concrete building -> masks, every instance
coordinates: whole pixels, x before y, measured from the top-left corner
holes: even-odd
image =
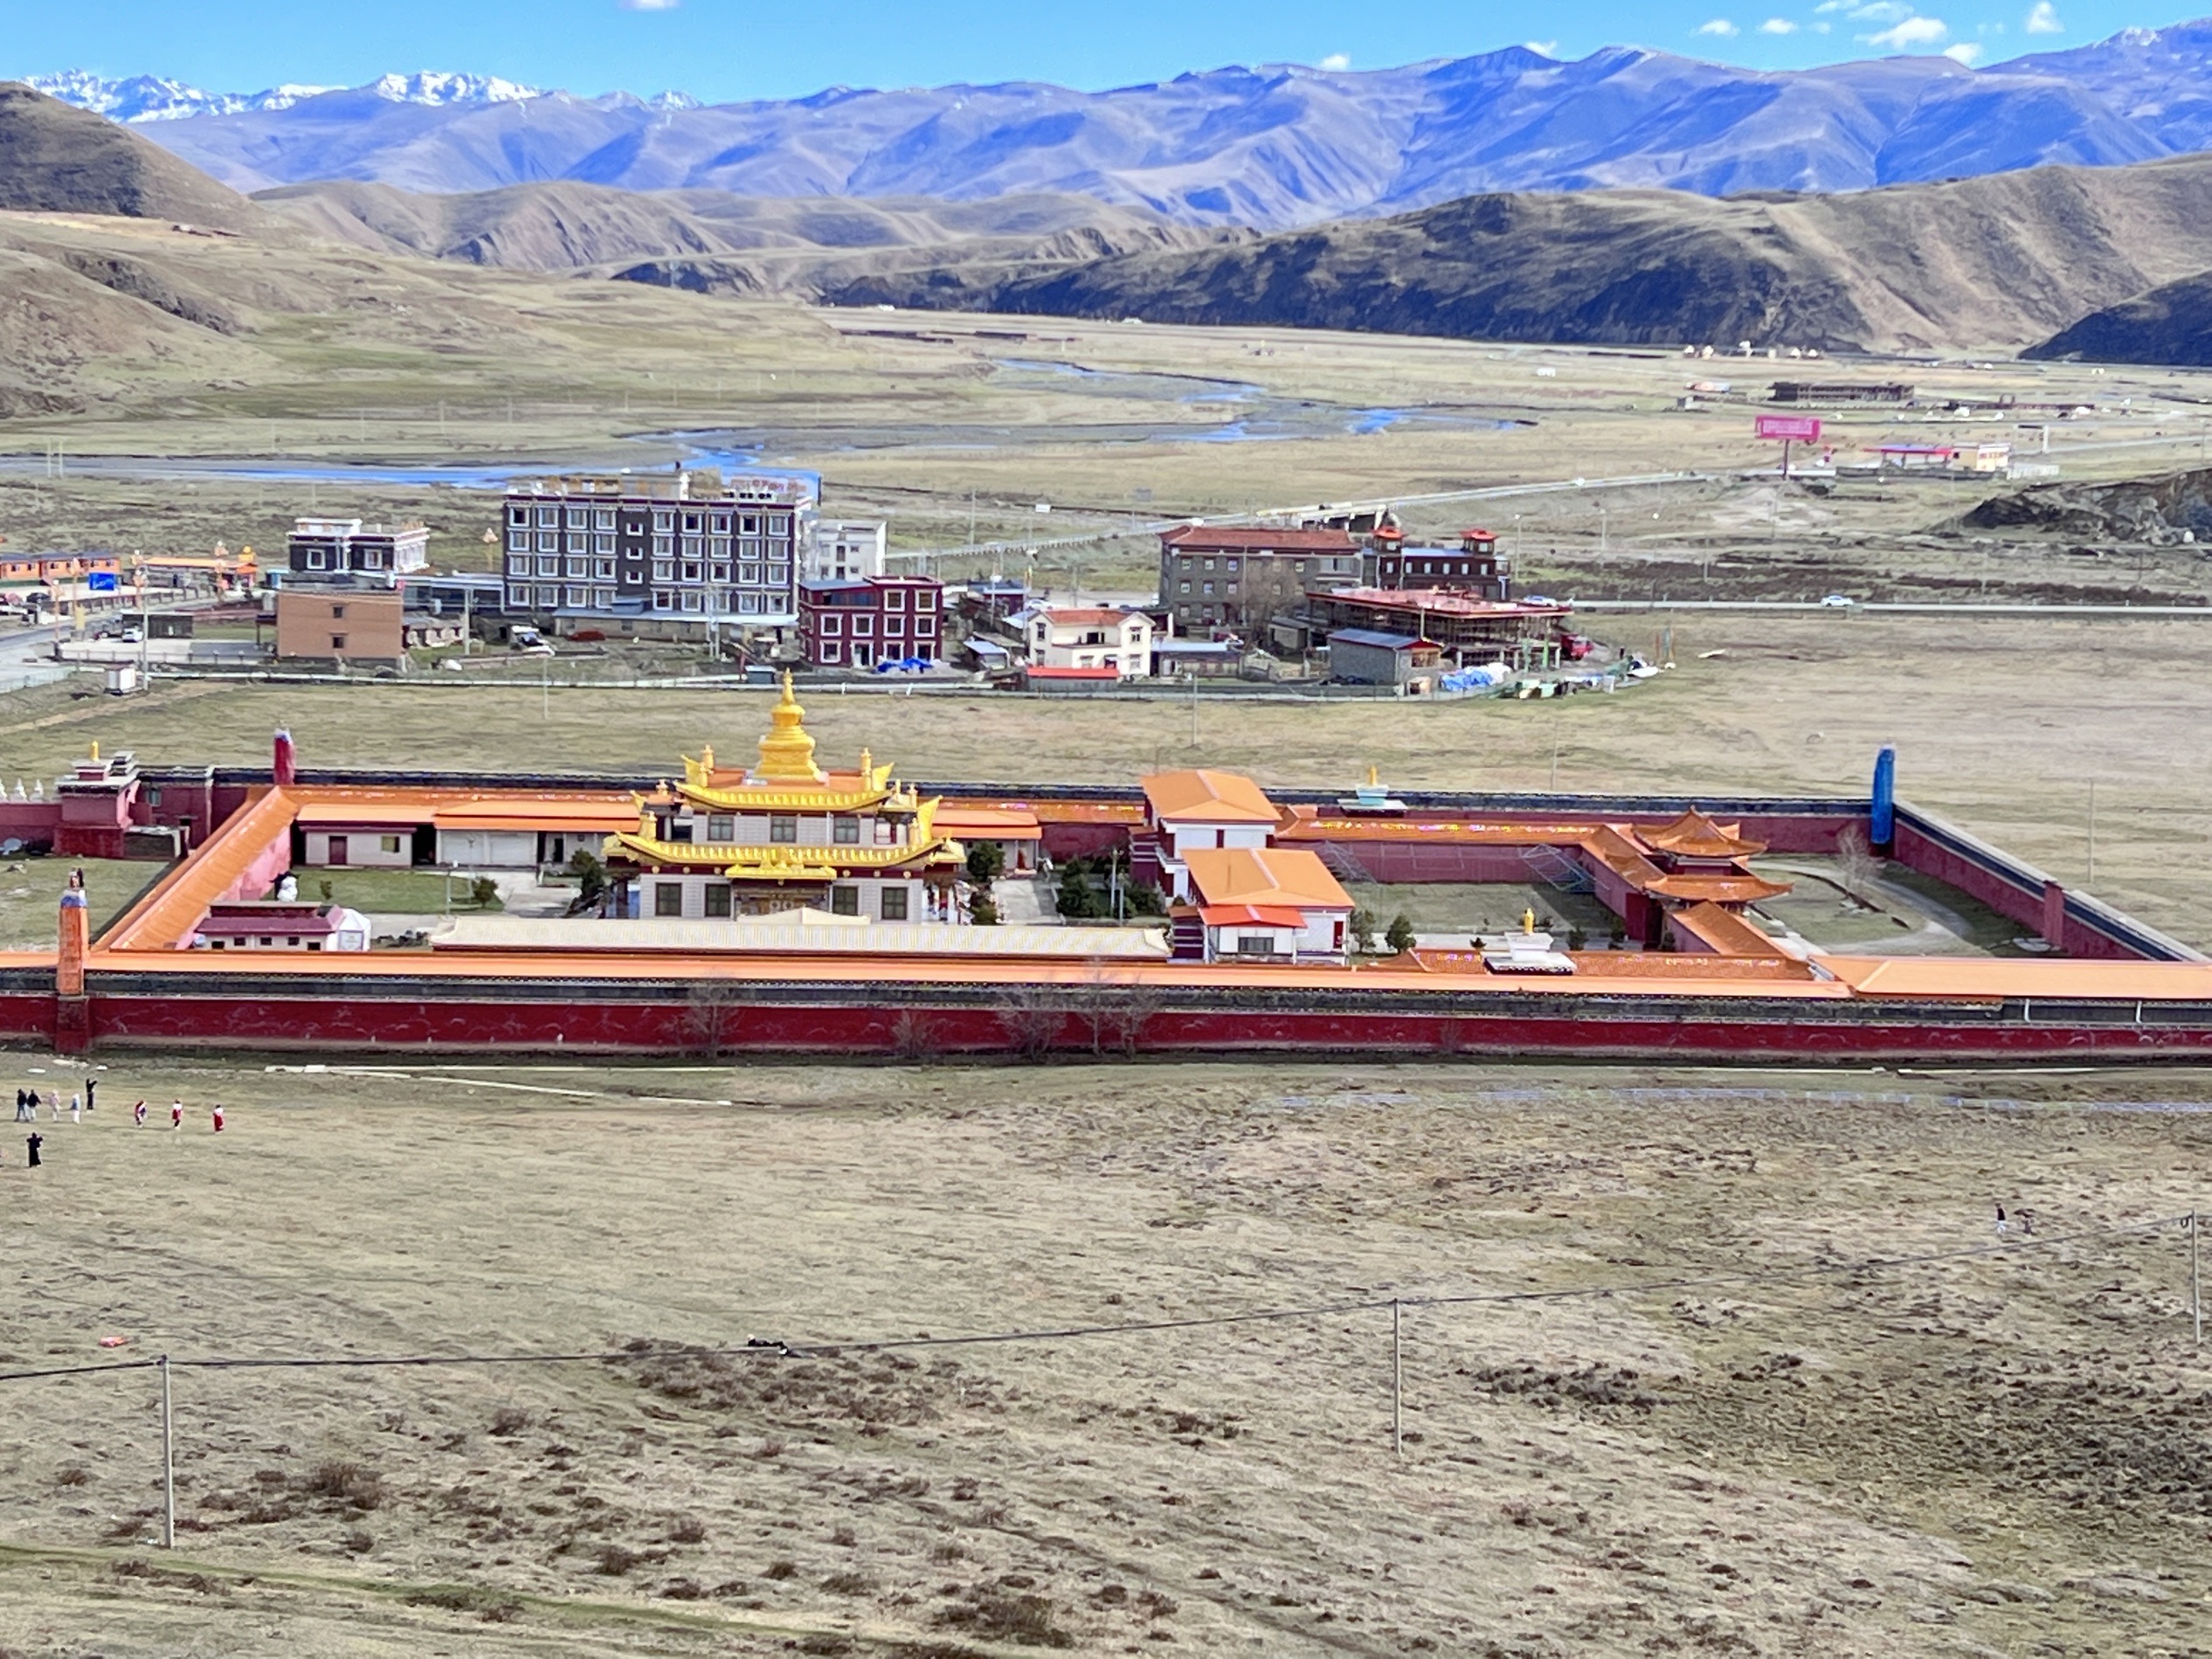
[[[1192,851],[1266,847],[1284,816],[1252,780],[1239,774],[1201,769],[1150,775],[1141,780],[1145,803],[1145,826],[1131,839],[1131,880],[1153,885],[1172,900],[1191,897],[1188,861]]]
[[[801,581],[859,580],[881,577],[885,572],[887,528],[884,522],[818,519],[811,544],[801,550],[800,563]]]
[[[218,900],[193,930],[190,948],[219,950],[259,950],[308,952],[369,950],[372,931],[367,917],[356,910],[328,903],[281,900]]]
[[[1297,609],[1307,589],[1360,582],[1362,548],[1348,530],[1334,528],[1276,529],[1187,525],[1162,534],[1158,604],[1179,633],[1204,637],[1218,632],[1234,632],[1248,639],[1262,639],[1275,617]]]
[[[1313,634],[1324,638],[1344,629],[1412,637],[1439,645],[1448,658],[1488,661],[1503,658],[1521,666],[1552,666],[1560,657],[1563,625],[1572,611],[1566,604],[1488,601],[1464,592],[1442,590],[1361,589],[1308,591],[1307,624]]]
[[[721,478],[712,474],[625,474],[541,479],[515,487],[506,499],[503,556],[507,610],[570,632],[582,626],[621,633],[699,636],[713,627],[777,628],[796,626],[799,565],[814,533],[819,480],[812,474],[763,473]]]
[[[367,523],[359,519],[300,517],[287,538],[287,567],[293,579],[363,575],[389,586],[402,576],[426,568],[428,529],[419,524],[397,526]]]
[[[1299,847],[1195,849],[1187,854],[1190,903],[1171,911],[1171,935],[1175,956],[1207,961],[1343,962],[1346,957],[1352,900],[1316,854]]]
[[[1151,674],[1153,623],[1143,612],[1098,608],[1040,608],[1030,611],[1024,621],[1024,638],[1031,669],[1114,669],[1121,680],[1140,679]]]
[[[1510,598],[1509,566],[1498,554],[1497,536],[1485,529],[1469,529],[1462,532],[1459,549],[1409,547],[1396,537],[1377,536],[1362,558],[1362,585],[1383,589],[1433,589],[1466,592],[1501,601]]]
[[[812,667],[870,670],[878,664],[917,659],[937,660],[944,655],[942,584],[932,577],[880,577],[802,582],[798,588],[798,625],[804,660]]]
[[[1441,646],[1418,636],[1362,629],[1338,629],[1328,635],[1331,678],[1348,683],[1392,687],[1417,686],[1434,675],[1441,662]]]
[[[402,594],[397,591],[349,588],[287,588],[278,593],[276,602],[276,655],[280,660],[335,667],[398,667],[404,663],[406,628]]]

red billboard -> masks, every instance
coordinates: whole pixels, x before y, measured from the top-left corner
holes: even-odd
[[[1821,434],[1821,420],[1816,417],[1793,415],[1760,414],[1756,417],[1756,437],[1763,440],[1812,443],[1819,441]]]

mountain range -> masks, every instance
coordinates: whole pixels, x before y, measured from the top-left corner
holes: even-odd
[[[33,81],[59,98],[121,119],[211,176],[244,192],[331,178],[379,183],[420,193],[456,193],[556,180],[649,190],[713,189],[752,197],[925,197],[959,202],[1035,193],[1080,195],[1187,224],[1281,229],[1353,217],[1384,217],[1482,193],[1656,187],[1716,197],[1776,190],[1834,192],[2062,163],[2112,167],[2212,147],[2212,19],[1972,69],[1941,56],[1897,57],[1786,73],[1759,72],[1625,46],[1563,62],[1524,47],[1373,72],[1234,66],[1093,93],[1032,81],[888,91],[833,87],[803,99],[707,106],[686,95],[583,97],[467,76],[388,76],[364,87],[208,95],[145,78],[118,83],[76,74]]]

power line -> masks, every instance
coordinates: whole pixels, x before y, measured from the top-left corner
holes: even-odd
[[[980,1332],[952,1336],[846,1340],[793,1340],[753,1338],[740,1345],[661,1345],[595,1351],[438,1355],[233,1356],[169,1359],[171,1369],[226,1370],[423,1368],[447,1366],[632,1362],[658,1358],[808,1358],[838,1354],[1057,1341],[1305,1320],[1392,1309],[1525,1303],[1607,1298],[1729,1285],[1751,1285],[1877,1272],[2017,1254],[2031,1249],[2147,1232],[2191,1222],[2191,1214],[1953,1249],[1773,1268],[1700,1273],[1674,1278],[1552,1289],[1366,1297],[1315,1305],[1161,1319]],[[163,1362],[149,1358],[0,1373],[0,1383],[153,1368]]]

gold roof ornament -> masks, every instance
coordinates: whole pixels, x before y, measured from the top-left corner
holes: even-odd
[[[771,711],[771,729],[759,740],[759,763],[750,774],[754,780],[770,783],[823,783],[826,776],[812,764],[816,741],[804,730],[804,709],[796,701],[791,674],[787,669],[782,678],[782,696]]]

